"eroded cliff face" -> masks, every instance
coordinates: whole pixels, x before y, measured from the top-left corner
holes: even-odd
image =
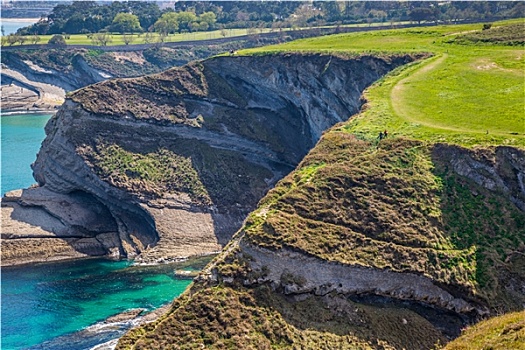
[[[43,54],[38,55],[46,57],[47,61],[40,60],[36,60],[27,52],[6,52],[1,62],[9,69],[1,74],[8,76],[12,75],[11,70],[20,73],[28,80],[34,82],[44,83],[56,86],[66,91],[72,91],[90,84],[102,81],[109,77],[107,74],[89,65],[86,61],[81,52],[73,50],[57,50],[49,49],[46,56]]]
[[[261,201],[223,251],[194,281],[193,287],[174,302],[171,310],[153,325],[133,330],[118,341],[117,349],[142,349],[184,346],[189,343],[211,348],[270,348],[274,347],[312,349],[321,347],[343,349],[432,349],[455,338],[467,324],[488,316],[513,310],[522,310],[525,303],[525,230],[525,216],[520,204],[524,194],[520,184],[525,173],[524,150],[507,146],[468,149],[453,145],[429,143],[390,136],[382,141],[360,139],[348,132],[344,123],[327,131],[294,171],[281,180]]]
[[[258,57],[220,57],[140,78],[110,80],[73,92],[46,127],[47,136],[33,166],[34,176],[41,188],[31,191],[45,191],[67,197],[74,193],[86,194],[107,210],[117,233],[112,240],[102,240],[100,253],[131,257],[140,254],[138,261],[150,262],[218,251],[240,227],[243,220],[269,188],[294,168],[327,128],[348,118],[359,109],[361,93],[367,86],[392,69],[414,60],[415,56],[399,56],[382,58],[290,54]],[[29,192],[14,202],[49,212],[45,205],[29,200]],[[74,227],[56,210],[52,215],[70,228]],[[85,227],[95,239],[99,234]]]

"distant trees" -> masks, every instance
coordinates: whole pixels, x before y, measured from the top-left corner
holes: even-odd
[[[410,20],[415,21],[417,21],[419,25],[422,21],[432,21],[437,19],[437,12],[434,10],[436,9],[419,7],[420,8],[414,8],[411,12],[410,10],[409,16]]]
[[[182,32],[205,31],[214,28],[216,21],[216,15],[212,12],[205,12],[198,16],[193,11],[184,11],[180,12],[167,12],[161,15],[161,17],[157,20],[153,26],[153,30],[163,37],[176,32]]]
[[[27,37],[13,33],[5,37],[5,43],[6,43],[10,46],[14,45],[14,44],[18,43],[21,45],[22,45],[26,42],[27,38]]]
[[[127,33],[132,33],[142,31],[139,20],[138,16],[130,13],[118,13],[114,18],[112,24],[112,30],[122,33],[120,34]]]
[[[19,38],[19,35],[15,34],[11,34],[6,37],[6,41],[9,46],[11,46],[17,43]]]
[[[154,40],[154,36],[151,32],[147,32],[147,34],[146,32],[143,38],[144,43],[147,44],[152,43]]]
[[[177,13],[173,12],[167,12],[162,15],[155,23],[153,26],[154,31],[162,34],[166,35],[177,32],[179,28],[179,23]]]
[[[33,44],[38,44],[39,41],[40,43],[41,38],[37,35],[35,34],[30,37],[30,42]]]
[[[190,32],[192,31],[193,23],[197,23],[197,17],[195,13],[188,11],[185,11],[177,13],[177,18],[179,25],[179,32],[186,31]]]
[[[133,33],[143,31],[153,31],[165,36],[177,32],[187,32],[211,30],[219,28],[228,29],[257,27],[274,28],[348,24],[405,21],[409,20],[421,23],[427,21],[456,21],[495,18],[522,17],[525,10],[524,2],[490,1],[445,1],[441,2],[429,1],[176,1],[162,11],[156,1],[87,1],[83,0],[58,5],[46,16],[32,26],[19,29],[17,35],[28,35],[96,33],[102,31],[114,31],[122,33]]]
[[[216,21],[216,17],[215,13],[211,12],[206,12],[204,13],[203,13],[199,16],[200,26],[203,30],[214,29],[214,28]]]
[[[110,35],[106,32],[100,32],[92,35],[91,40],[94,45],[105,46],[107,46],[107,44],[112,42],[112,39]]]
[[[122,39],[125,45],[128,45],[134,41],[134,39],[133,34],[130,34],[126,33],[122,35]]]

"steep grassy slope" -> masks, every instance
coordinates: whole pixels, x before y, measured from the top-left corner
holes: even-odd
[[[482,25],[475,25],[346,35],[309,39],[259,50],[256,55],[277,51],[338,51],[350,56],[379,46],[384,51],[431,51],[436,57],[394,71],[365,92],[368,102],[360,114],[328,131],[295,170],[266,195],[225,250],[163,319],[143,329],[134,330],[119,342],[119,349],[174,348],[297,348],[428,349],[435,348],[457,336],[464,325],[488,314],[522,309],[525,298],[523,291],[525,255],[525,192],[522,185],[525,172],[523,101],[523,56],[521,50],[497,44],[485,44],[481,50],[472,41],[455,43],[453,39]],[[509,325],[508,337],[519,344],[518,328]],[[491,38],[516,29],[499,29],[495,26]],[[380,141],[377,135],[386,129],[389,135]],[[496,62],[486,69],[479,62]]]
[[[493,318],[466,329],[459,338],[448,344],[444,350],[459,350],[482,349],[507,350],[519,350],[524,348],[525,344],[525,311],[521,311]]]
[[[489,190],[466,176],[461,176],[456,172],[452,159],[462,159],[466,163],[481,156],[503,163],[514,171],[520,171],[503,159],[503,149],[491,149],[467,151],[444,145],[435,145],[398,138],[382,140],[378,145],[360,140],[342,130],[330,130],[303,161],[293,174],[282,181],[259,203],[259,207],[245,222],[246,242],[272,250],[291,249],[329,261],[334,261],[350,265],[371,266],[392,271],[418,273],[431,278],[434,282],[456,288],[473,298],[482,298],[493,307],[517,309],[525,299],[516,288],[512,293],[507,269],[513,270],[512,257],[525,247],[525,220],[523,214],[513,203],[503,189]],[[480,163],[467,164],[474,173]],[[516,181],[514,174],[502,181]],[[516,151],[515,156],[524,159],[524,153]],[[501,173],[493,179],[502,179],[506,176]]]
[[[302,300],[274,293],[268,288],[264,286],[249,289],[239,286],[234,288],[221,286],[205,289],[196,284],[194,293],[187,293],[175,302],[170,312],[161,319],[141,329],[132,330],[119,344],[119,348],[148,349],[188,349],[204,347],[215,349],[394,349],[398,348],[427,349],[447,340],[434,327],[431,323],[414,311],[394,305],[370,305],[354,302],[336,294],[319,297],[314,296]]]

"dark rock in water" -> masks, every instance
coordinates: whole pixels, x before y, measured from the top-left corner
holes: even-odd
[[[134,309],[126,311],[114,316],[107,318],[104,322],[108,324],[110,323],[123,322],[129,321],[135,319],[141,315],[145,310],[145,309],[140,308],[138,309]]]

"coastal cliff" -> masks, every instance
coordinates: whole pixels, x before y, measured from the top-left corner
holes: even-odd
[[[298,37],[315,35],[311,32],[298,31],[290,34],[258,38],[226,38],[208,41],[196,41],[192,42],[144,44],[119,46],[110,46],[70,45],[63,47],[44,45],[33,45],[17,47],[4,47],[1,58],[2,68],[1,76],[2,86],[1,102],[3,112],[16,112],[55,111],[64,101],[66,93],[111,78],[134,77],[161,72],[175,66],[182,66],[190,62],[233,50],[287,41]]]
[[[157,73],[175,66],[181,66],[193,60],[206,58],[212,55],[243,46],[244,42],[234,42],[220,45],[196,45],[192,48],[182,47],[156,47],[151,45],[141,48],[116,47],[113,51],[105,46],[102,50],[96,47],[76,48],[68,48],[44,47],[37,49],[30,49],[11,47],[3,51],[1,59],[2,63],[2,108],[3,112],[30,111],[53,111],[63,103],[66,93],[110,78],[142,76],[146,74]]]
[[[158,263],[223,250],[162,318],[126,334],[116,347],[120,349],[175,348],[195,344],[212,347],[270,348],[274,346],[305,348],[328,348],[429,349],[457,337],[464,325],[497,313],[521,309],[525,303],[523,264],[524,256],[525,153],[522,149],[506,146],[469,148],[391,135],[381,140],[352,133],[344,121],[362,108],[362,90],[388,72],[426,55],[356,56],[309,54],[278,54],[248,57],[219,57],[139,78],[109,80],[73,92],[46,127],[46,137],[32,170],[40,186],[8,195],[3,202],[2,264],[92,255],[134,258],[137,263]]]
[[[525,302],[523,265],[525,244],[524,213],[520,207],[524,196],[525,153],[520,149],[509,147],[491,147],[472,150],[452,145],[428,143],[400,138],[389,138],[381,141],[361,140],[346,131],[343,124],[328,131],[295,170],[278,183],[261,201],[226,248],[200,275],[189,290],[173,303],[171,310],[157,321],[130,332],[120,340],[117,349],[182,348],[191,343],[219,349],[233,346],[245,348],[271,348],[275,346],[306,349],[330,348],[351,349],[430,349],[456,338],[464,326],[488,315],[522,309]]]
[[[267,190],[295,167],[328,127],[347,119],[361,107],[361,93],[370,84],[389,71],[419,57],[406,55],[381,58],[366,56],[352,57],[289,54],[284,55],[253,57],[219,57],[139,78],[110,80],[73,92],[46,127],[46,138],[32,168],[39,187],[27,190],[19,197],[14,196],[4,207],[10,206],[11,213],[5,215],[13,232],[3,232],[2,264],[16,263],[25,255],[23,240],[39,240],[30,230],[25,236],[16,232],[17,222],[44,227],[22,213],[29,210],[42,212],[37,217],[51,216],[61,228],[45,227],[41,247],[69,240],[70,254],[107,255],[118,257],[137,257],[137,262],[152,263],[219,251],[228,241]],[[103,212],[108,224],[102,228],[90,229],[90,223],[78,218],[70,219],[67,208],[79,204],[79,198],[90,198],[83,210],[94,216]],[[55,198],[53,206],[45,201],[44,197]],[[53,253],[45,253],[40,259],[45,260]]]

